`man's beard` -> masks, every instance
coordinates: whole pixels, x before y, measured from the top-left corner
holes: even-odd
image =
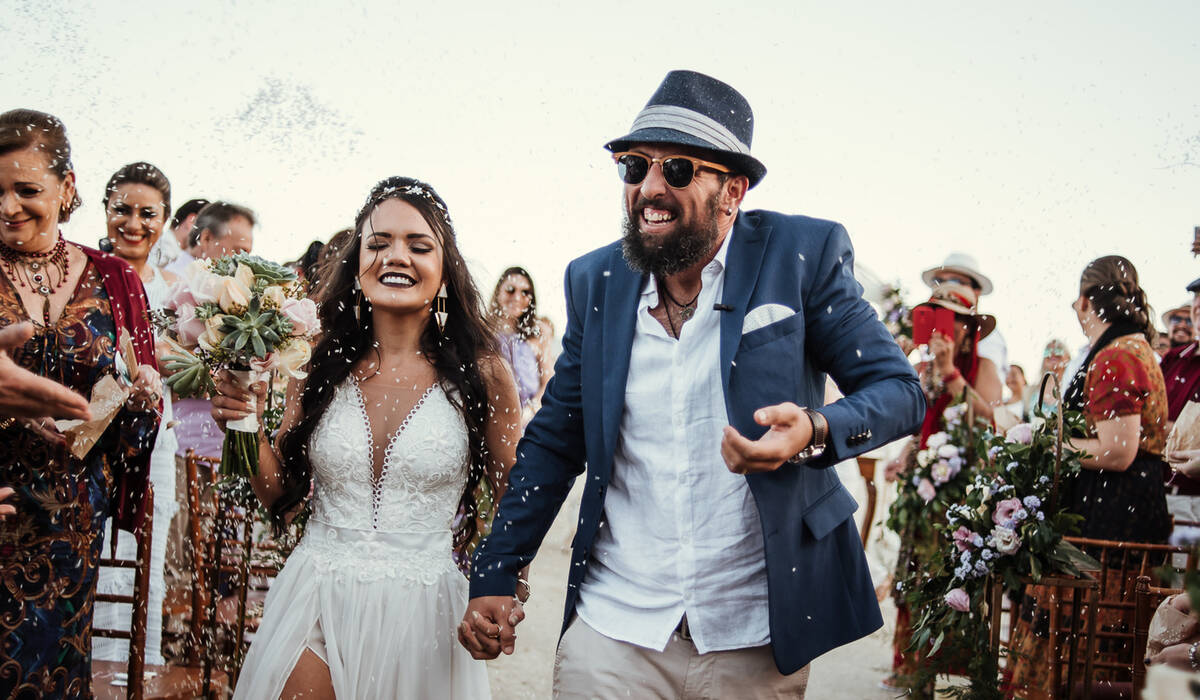
[[[1170,346],[1173,348],[1183,347],[1192,343],[1194,338],[1192,334],[1176,333],[1172,333],[1169,337]]]
[[[625,217],[623,224],[622,252],[625,259],[632,269],[643,274],[647,273],[662,277],[670,276],[694,266],[711,254],[720,234],[717,218],[719,207],[719,193],[714,193],[701,220],[689,226],[678,220],[679,213],[675,208],[652,204],[649,200],[640,199]],[[641,218],[639,214],[646,206],[665,209],[676,215],[676,230],[662,237],[650,238],[641,232],[639,224]]]

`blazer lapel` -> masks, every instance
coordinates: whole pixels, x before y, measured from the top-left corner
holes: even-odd
[[[638,302],[644,279],[630,268],[618,248],[613,251],[607,275],[603,310],[603,371],[601,381],[601,400],[604,459],[601,466],[606,476],[611,465],[624,406],[626,384],[630,363],[632,343],[636,326]]]
[[[768,236],[771,229],[769,225],[755,227],[745,215],[738,215],[732,233],[733,237],[727,254],[722,303],[731,308],[722,313],[720,331],[720,365],[722,385],[725,396],[729,396],[729,383],[733,358],[741,338],[741,332],[750,297],[754,289],[762,262]]]

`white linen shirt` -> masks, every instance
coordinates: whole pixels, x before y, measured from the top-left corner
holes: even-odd
[[[594,542],[589,566],[580,589],[577,613],[590,626],[607,637],[660,651],[664,649],[685,612],[698,653],[760,646],[770,643],[765,553],[758,513],[745,477],[729,471],[719,453],[723,429],[728,423],[719,369],[720,313],[712,307],[721,300],[730,232],[714,259],[702,270],[702,286],[694,316],[684,324],[677,341],[649,313],[659,303],[655,280],[650,278],[640,298],[621,423],[610,482],[604,504],[604,520]]]

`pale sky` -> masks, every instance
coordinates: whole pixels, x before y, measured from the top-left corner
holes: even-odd
[[[1200,206],[1200,2],[1055,2],[756,2],[749,10],[726,2],[468,3],[162,1],[136,9],[127,2],[0,0],[0,42],[8,59],[0,76],[0,110],[26,106],[54,113],[68,125],[84,207],[65,228],[68,238],[92,245],[105,232],[100,197],[108,176],[124,163],[147,159],[169,175],[176,204],[198,196],[246,203],[260,214],[255,253],[284,261],[348,224],[373,183],[391,174],[425,178],[445,197],[480,288],[488,295],[501,268],[520,263],[533,272],[543,310],[563,322],[561,279],[566,262],[619,236],[621,186],[602,143],[624,133],[667,71],[684,67],[709,73],[743,92],[755,112],[754,152],[769,172],[743,205],[844,222],[863,266],[904,286],[909,304],[926,298],[919,274],[955,249],[973,253],[997,287],[981,308],[997,316],[1014,361],[1033,371],[1047,338],[1058,335],[1076,348],[1083,340],[1071,309],[1083,265],[1099,255],[1119,253],[1134,261],[1157,313],[1186,300],[1185,285],[1200,274],[1189,247]]]

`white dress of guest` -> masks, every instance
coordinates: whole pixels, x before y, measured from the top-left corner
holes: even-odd
[[[474,659],[457,643],[456,628],[466,609],[469,585],[452,560],[452,524],[466,483],[469,451],[466,423],[438,384],[429,388],[395,432],[378,446],[386,445],[380,478],[374,479],[373,456],[376,442],[358,383],[352,377],[338,386],[308,445],[315,477],[311,514],[303,538],[267,594],[264,616],[239,677],[234,699],[278,698],[299,657],[309,649],[327,664],[337,698],[489,699],[490,694],[485,663]]]
[[[170,523],[179,507],[175,499],[176,480],[175,453],[177,446],[174,430],[169,427],[173,417],[171,398],[168,391],[163,398],[163,414],[150,461],[150,479],[155,493],[152,530],[147,620],[146,662],[150,664],[165,664],[161,651],[162,619],[166,585],[164,575],[165,555]],[[131,605],[96,602],[93,625],[102,628],[130,630]],[[98,575],[97,592],[129,595],[133,591],[135,571],[131,569],[102,568]],[[125,639],[93,638],[93,659],[125,662],[128,658],[129,643]],[[152,267],[154,277],[144,284],[150,308],[159,309],[165,304],[169,287],[160,270]],[[137,549],[135,536],[123,530],[118,532],[118,557],[135,559]],[[111,519],[106,527],[104,551],[107,556],[111,525]]]

